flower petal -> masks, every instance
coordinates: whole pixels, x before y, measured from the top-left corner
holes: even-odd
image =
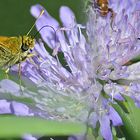
[[[44,12],[42,16],[38,19],[37,18],[36,25],[37,29],[39,30],[41,29],[41,31],[40,32],[41,36],[46,43],[47,43],[50,48],[55,48],[56,46],[56,31],[59,27],[59,23],[54,18],[50,16],[48,12],[45,10],[44,9],[41,5],[38,4],[31,7],[31,13],[36,19],[40,14],[43,9],[44,11]],[[43,26],[47,26],[48,27],[44,27],[42,30],[41,28],[43,27]]]
[[[0,100],[0,114],[10,114],[11,112],[10,106],[10,102],[9,102],[5,100]]]
[[[114,126],[118,126],[123,125],[122,119],[121,118],[117,112],[115,111],[113,107],[110,107],[109,112],[109,117],[112,122]]]
[[[68,27],[72,27],[76,25],[75,19],[76,21],[74,13],[72,11],[69,7],[65,6],[61,6],[60,11],[60,18],[64,26],[70,28]]]
[[[29,108],[24,104],[16,102],[13,101],[11,104],[12,115],[13,114],[14,114],[18,116],[32,116],[34,115],[29,112]]]
[[[38,140],[38,139],[29,134],[25,134],[22,138],[24,139],[22,140]]]
[[[105,140],[113,140],[112,134],[110,126],[110,121],[108,117],[109,116],[101,116],[103,117],[99,120],[100,122],[100,130],[101,134]]]
[[[8,79],[4,79],[0,81],[0,92],[3,93],[12,93],[16,95],[20,95],[21,94],[20,91],[21,93],[20,86],[21,85],[19,85],[13,81],[12,81]]]

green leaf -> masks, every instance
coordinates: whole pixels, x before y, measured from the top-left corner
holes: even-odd
[[[23,117],[9,116],[5,116],[1,115],[0,118],[0,138],[13,137],[20,137],[24,135],[25,134],[42,135],[53,136],[68,135],[79,134],[83,134],[86,130],[86,126],[83,124],[82,123],[66,122],[63,121],[63,122],[47,120],[33,117]]]
[[[126,107],[129,109],[129,113],[124,112],[119,106],[115,106],[116,111],[117,110],[121,117],[123,121],[124,125],[121,127],[120,127],[126,139],[130,140],[134,139],[132,140],[138,140],[140,137],[140,126],[139,119],[140,113],[140,109],[136,107],[134,103],[130,98],[126,97],[125,97],[127,100],[127,102],[125,102]]]

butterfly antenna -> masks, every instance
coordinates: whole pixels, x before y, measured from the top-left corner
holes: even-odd
[[[43,15],[44,11],[45,10],[42,10],[37,18],[34,23],[31,27],[27,34],[26,35],[28,36],[34,27],[36,23],[37,20]]]
[[[54,32],[55,36],[54,34],[55,46],[55,47],[53,51],[52,55],[56,57],[58,64],[60,67],[60,62],[57,54],[59,47],[57,47],[57,40],[58,42],[57,37],[57,32],[62,31],[72,30],[69,28],[64,28],[66,27],[62,28],[59,28],[55,30],[55,28],[53,26],[49,25],[45,25],[43,26],[35,33],[34,38],[39,34],[42,29],[47,28],[51,28]]]
[[[47,25],[42,26],[36,33],[35,32],[34,38],[39,34],[37,33],[41,33],[39,32],[44,28],[48,27],[52,29],[54,31],[55,35],[55,42],[56,40],[56,31],[53,26]]]

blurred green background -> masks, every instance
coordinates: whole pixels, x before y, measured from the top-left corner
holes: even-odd
[[[77,18],[77,21],[82,22],[83,22],[83,15],[84,13],[82,9],[83,9],[82,0],[0,0],[0,35],[9,36],[17,36],[26,34],[29,30],[30,28],[33,24],[35,20],[34,19],[31,15],[30,12],[30,7],[35,4],[40,4],[47,9],[52,16],[59,20],[59,9],[61,5],[66,5],[70,7],[75,13]]]

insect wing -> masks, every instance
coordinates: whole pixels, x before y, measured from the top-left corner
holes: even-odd
[[[22,41],[21,37],[6,37],[0,36],[0,46],[3,46],[4,48],[5,49],[13,54],[17,54],[19,50],[22,43]]]
[[[7,66],[12,64],[14,62],[12,62],[15,57],[16,60],[16,56],[19,52],[19,50],[20,46],[19,46],[21,43],[20,39],[17,37],[6,37],[0,36],[0,67],[6,66],[7,64]]]

